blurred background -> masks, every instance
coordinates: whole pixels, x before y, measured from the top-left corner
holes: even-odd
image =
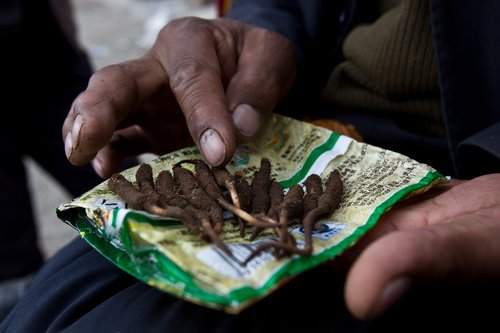
[[[136,57],[144,53],[154,41],[157,33],[162,26],[172,19],[185,16],[194,16],[206,18],[212,18],[218,15],[218,3],[214,0],[72,0],[75,10],[74,14],[78,25],[80,41],[87,50],[95,69],[111,64]],[[55,212],[57,207],[61,204],[72,200],[69,194],[56,183],[52,177],[39,167],[30,159],[26,159],[34,207],[36,213],[40,244],[47,258],[51,256],[59,249],[79,234],[76,231],[58,219]],[[144,155],[142,159],[146,160],[154,156]]]

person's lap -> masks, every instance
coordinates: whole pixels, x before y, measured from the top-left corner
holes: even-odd
[[[492,324],[494,309],[483,303],[485,297],[499,296],[498,287],[492,290],[485,288],[448,288],[434,287],[422,288],[406,298],[403,302],[381,319],[368,324],[357,321],[348,314],[342,300],[343,272],[335,267],[335,261],[296,278],[280,289],[237,315],[232,315],[181,300],[145,284],[115,266],[81,239],[76,239],[64,248],[46,264],[34,279],[27,293],[0,326],[0,332],[33,332],[37,331],[100,332],[108,331],[131,332],[282,332],[329,332],[402,331],[417,331],[422,329],[479,327]]]
[[[20,301],[0,327],[1,332],[63,331],[86,332],[92,331],[149,332],[161,331],[188,332],[315,332],[418,331],[436,328],[449,330],[492,325],[494,309],[484,303],[489,296],[494,300],[500,296],[500,287],[493,284],[477,286],[471,285],[460,287],[422,286],[408,296],[385,316],[370,323],[363,323],[356,320],[348,313],[343,300],[344,269],[342,263],[337,260],[298,277],[267,297],[237,315],[231,315],[182,300],[149,286],[129,275],[114,265],[80,238],[69,244],[47,263],[35,278],[25,297]],[[380,126],[369,121],[363,121],[356,124],[362,127],[366,125]],[[398,143],[387,130],[384,136],[391,142]],[[442,152],[436,151],[434,157],[439,157]]]
[[[24,332],[41,331],[50,332],[64,330],[79,332],[97,331],[144,332],[166,331],[181,332],[228,332],[305,331],[309,328],[328,323],[329,329],[349,327],[354,321],[339,304],[326,306],[319,303],[323,296],[341,298],[335,282],[326,280],[319,284],[313,279],[304,278],[291,283],[290,288],[277,292],[270,297],[254,305],[239,315],[232,315],[180,300],[139,281],[115,266],[81,239],[77,239],[65,247],[51,260],[46,264],[33,281],[31,287],[0,327],[0,331]],[[343,318],[336,322],[331,322],[332,318],[341,314]],[[287,313],[294,314],[293,319]]]

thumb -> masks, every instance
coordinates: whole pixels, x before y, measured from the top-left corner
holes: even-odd
[[[500,276],[500,268],[498,264],[500,260],[500,227],[497,221],[483,220],[477,213],[454,218],[453,223],[444,223],[416,230],[395,232],[387,235],[377,240],[367,248],[353,265],[347,277],[345,291],[345,298],[347,306],[353,315],[359,319],[366,320],[372,319],[382,314],[402,297],[410,288],[418,283],[442,282],[446,279],[450,282],[457,282],[470,280],[476,278],[488,278]]]

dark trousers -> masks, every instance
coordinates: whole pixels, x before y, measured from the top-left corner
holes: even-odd
[[[46,0],[8,0],[0,6],[0,87],[0,113],[2,117],[0,124],[0,206],[2,210],[0,225],[0,281],[20,277],[35,272],[42,265],[43,257],[37,243],[36,217],[33,213],[33,209],[24,161],[30,157],[67,191],[70,196],[76,197],[103,181],[90,166],[80,167],[73,166],[67,161],[64,150],[62,134],[62,124],[75,97],[86,88],[92,70],[85,54],[76,52],[69,44],[54,17]],[[57,207],[53,207],[54,223],[62,223],[56,216],[55,211]]]
[[[10,57],[7,49],[1,57],[1,66],[7,68],[3,73],[4,87],[1,91],[0,111],[4,118],[0,123],[0,205],[2,210],[0,226],[0,281],[23,276],[36,271],[42,265],[42,255],[37,244],[37,232],[25,167],[22,159],[30,157],[37,163],[73,197],[78,196],[103,181],[90,166],[78,167],[72,166],[65,157],[62,134],[62,124],[69,110],[72,100],[86,87],[91,71],[85,58],[77,59],[65,66],[50,68],[34,54],[20,56],[21,58]],[[54,223],[62,223],[56,216],[54,207]]]
[[[248,308],[238,315],[230,315],[181,300],[140,282],[115,266],[81,239],[75,239],[46,264],[35,278],[26,295],[0,325],[0,332],[176,332],[380,332],[447,332],[469,330],[479,332],[484,328],[495,327],[497,308],[494,303],[500,295],[500,288],[496,285],[471,285],[459,287],[431,286],[422,286],[409,295],[384,317],[371,323],[358,322],[348,313],[343,302],[343,284],[345,273],[343,261],[333,261],[297,277],[264,299]]]

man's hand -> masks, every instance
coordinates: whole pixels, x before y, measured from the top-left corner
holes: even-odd
[[[143,56],[134,60],[105,67],[93,75],[86,90],[75,100],[64,123],[62,131],[67,158],[73,165],[82,165],[91,161],[97,173],[105,179],[117,171],[122,160],[146,152],[161,154],[195,143],[208,163],[213,166],[225,165],[233,156],[237,143],[248,141],[254,136],[280,99],[288,92],[295,78],[295,66],[292,47],[289,41],[281,35],[229,19],[206,20],[197,18],[183,18],[171,22],[162,29],[153,47]]]
[[[380,222],[351,250],[359,255],[351,268],[347,277],[345,292],[346,303],[353,315],[360,319],[371,319],[383,313],[414,285],[428,282],[459,283],[495,279],[500,279],[500,174],[490,174],[464,182],[458,181],[452,182],[449,190],[435,193],[434,197],[424,194],[425,200],[411,199],[382,216]]]

